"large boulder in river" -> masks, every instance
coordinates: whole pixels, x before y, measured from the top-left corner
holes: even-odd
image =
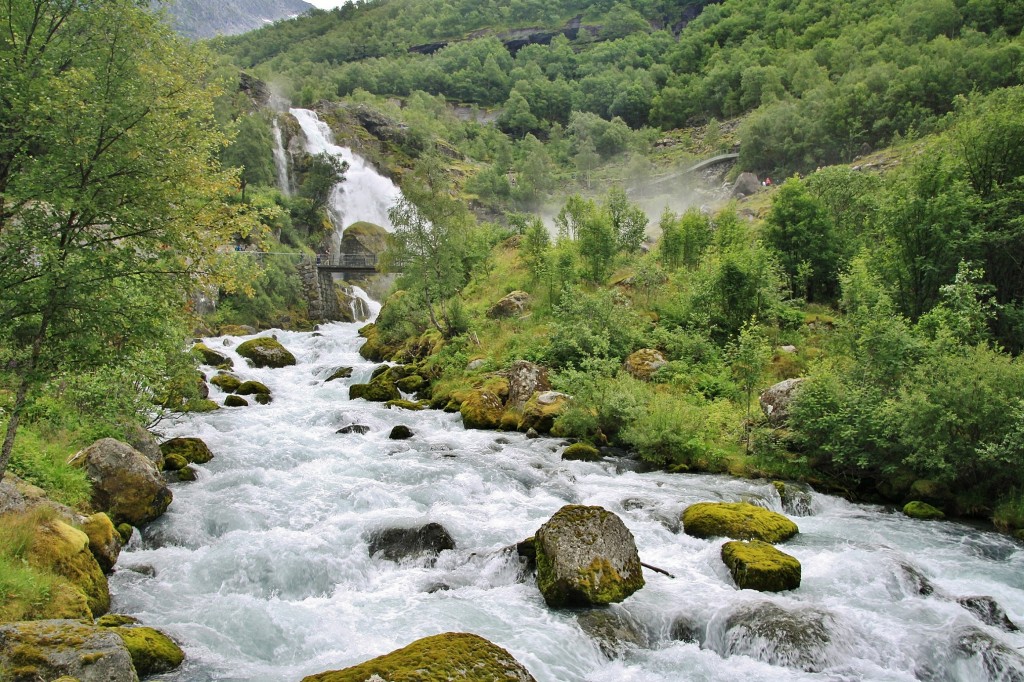
[[[710,626],[705,645],[723,657],[745,655],[770,665],[790,667],[810,672],[819,672],[831,666],[835,655],[833,651],[835,620],[831,614],[814,607],[798,605],[784,607],[768,601],[741,603],[722,620],[717,620]]]
[[[759,400],[760,405],[769,422],[776,425],[782,424],[788,421],[790,405],[801,385],[807,379],[801,378],[792,378],[775,384],[761,393]]]
[[[721,556],[739,588],[771,592],[777,592],[799,588],[801,580],[801,565],[797,559],[780,551],[770,544],[755,540],[750,542],[740,541],[732,541],[724,544],[721,551]]]
[[[193,437],[179,437],[168,440],[159,446],[165,457],[172,455],[180,455],[187,463],[202,464],[206,463],[212,460],[214,456],[207,444],[201,439]]]
[[[526,306],[530,300],[530,296],[527,292],[518,290],[509,293],[490,307],[486,314],[488,318],[495,319],[509,318],[520,315],[524,312]]]
[[[252,396],[257,403],[265,405],[272,401],[272,394],[269,388],[261,382],[253,380],[248,380],[239,385],[235,392],[239,396]]]
[[[111,627],[111,631],[121,638],[129,652],[136,672],[143,678],[179,668],[185,657],[184,652],[173,640],[163,633],[150,627],[129,626],[127,627]]]
[[[305,677],[302,682],[497,682],[535,682],[530,672],[504,649],[474,634],[462,633],[444,633],[417,640],[405,647],[355,666]]]
[[[231,367],[234,363],[229,357],[210,348],[202,343],[198,343],[192,348],[191,352],[199,358],[202,364],[217,367]]]
[[[493,392],[483,389],[472,390],[463,401],[459,409],[466,429],[497,429],[500,425],[504,408],[501,398]]]
[[[535,538],[537,561],[537,584],[549,607],[585,607],[620,602],[645,585],[634,538],[618,516],[600,507],[594,506],[566,505],[554,514],[537,532]]]
[[[368,544],[368,552],[370,556],[378,555],[386,560],[395,561],[418,556],[435,556],[442,551],[456,549],[455,540],[441,524],[432,522],[418,528],[388,528],[371,533]]]
[[[799,532],[797,525],[781,514],[745,502],[727,503],[707,503],[695,503],[684,510],[681,517],[686,535],[701,538],[726,537],[741,540],[759,540],[773,544],[785,541]]]
[[[270,337],[260,337],[242,343],[237,350],[238,354],[248,359],[253,366],[259,368],[279,368],[296,364],[296,357],[278,341]]]
[[[41,620],[0,624],[0,671],[7,671],[11,677],[2,677],[13,682],[35,682],[39,680],[54,680],[66,676],[84,682],[139,682],[129,652],[120,636],[108,629],[85,624],[75,620]]]
[[[172,501],[172,494],[165,484],[153,462],[128,445],[109,437],[98,441],[73,456],[68,463],[85,470],[93,488],[92,503],[96,509],[107,512],[116,525],[125,522],[137,527],[162,515]]]
[[[667,365],[667,361],[662,353],[658,350],[646,348],[638,350],[630,354],[625,360],[624,367],[628,373],[638,379],[645,380],[650,380],[657,370]]]
[[[81,529],[88,537],[89,549],[104,573],[110,573],[118,558],[123,543],[120,535],[108,515],[102,512],[87,517],[80,525]]]

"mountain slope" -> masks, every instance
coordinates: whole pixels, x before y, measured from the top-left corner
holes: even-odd
[[[260,28],[271,22],[301,14],[313,7],[303,0],[176,0],[172,2],[160,2],[156,4],[171,16],[176,30],[187,37],[200,39],[213,37],[219,35],[232,35],[242,33]]]

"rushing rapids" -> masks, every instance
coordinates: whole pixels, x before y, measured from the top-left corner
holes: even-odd
[[[162,679],[299,681],[304,675],[357,663],[444,630],[474,632],[506,648],[542,682],[650,680],[1024,680],[1023,635],[986,624],[956,601],[959,597],[990,595],[1016,623],[1024,623],[1024,548],[1007,537],[953,523],[916,521],[890,511],[814,494],[809,515],[796,518],[802,532],[783,547],[804,565],[800,589],[773,595],[736,589],[719,555],[722,540],[699,540],[680,533],[679,515],[687,505],[704,500],[749,500],[781,512],[781,501],[771,484],[717,476],[638,473],[629,461],[562,462],[559,441],[464,429],[457,413],[403,411],[348,398],[348,385],[367,380],[374,366],[358,355],[357,325],[331,324],[317,333],[275,332],[298,359],[296,367],[252,370],[233,352],[242,339],[213,337],[206,343],[232,356],[240,376],[265,382],[275,394],[271,404],[182,417],[165,427],[165,436],[201,436],[217,454],[194,482],[176,485],[170,511],[133,538],[111,581],[115,610],[132,614],[178,638],[189,656],[183,669]],[[642,561],[667,569],[676,579],[649,572],[646,587],[606,612],[634,628],[625,643],[599,643],[584,632],[579,612],[550,610],[508,546],[532,534],[566,503],[598,504],[620,515],[635,537]],[[369,535],[382,528],[416,526],[438,521],[453,535],[457,546],[432,561],[393,562],[367,555]],[[407,424],[416,436],[402,442],[387,439],[393,425]],[[339,365],[354,367],[352,378],[324,382]],[[370,427],[366,435],[335,433],[351,423]]]

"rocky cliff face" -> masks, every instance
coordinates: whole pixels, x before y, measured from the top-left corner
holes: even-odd
[[[303,0],[177,0],[170,2],[151,0],[151,5],[168,13],[176,30],[187,37],[199,39],[222,35],[238,34],[257,29],[271,22],[307,12],[313,6]]]

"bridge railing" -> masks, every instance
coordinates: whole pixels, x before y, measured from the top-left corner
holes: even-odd
[[[319,267],[334,267],[341,268],[346,267],[364,269],[375,269],[378,261],[376,254],[342,254],[339,256],[333,257],[323,254],[317,254],[316,259],[316,265]]]

